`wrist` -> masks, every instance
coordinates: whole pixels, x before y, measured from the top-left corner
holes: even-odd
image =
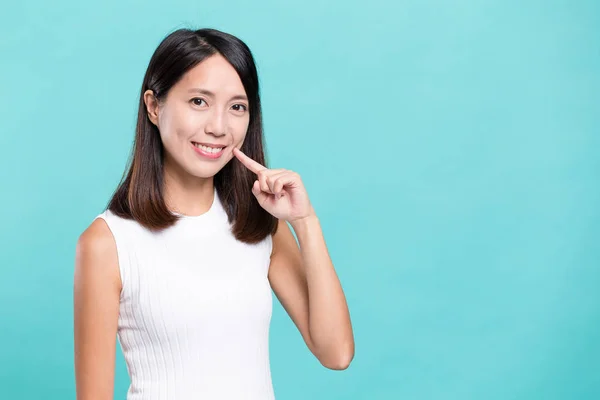
[[[290,223],[293,229],[297,232],[306,229],[310,228],[310,226],[317,224],[318,224],[319,221],[317,216],[314,212],[315,211],[312,212],[306,216],[298,218],[292,221],[290,221]]]

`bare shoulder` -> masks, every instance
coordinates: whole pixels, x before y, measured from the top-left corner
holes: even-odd
[[[90,246],[94,248],[105,246],[109,247],[114,240],[110,229],[105,221],[101,218],[97,218],[82,232],[78,239],[78,246],[82,245],[89,248]]]
[[[105,285],[112,285],[120,290],[121,285],[116,244],[112,233],[106,222],[101,218],[97,218],[82,232],[77,241],[76,248],[76,256],[75,269],[76,277],[85,274],[85,276],[94,276],[95,279],[101,278]]]

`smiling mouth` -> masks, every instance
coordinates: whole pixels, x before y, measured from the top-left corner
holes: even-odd
[[[203,145],[196,142],[192,142],[193,145],[197,148],[207,153],[214,154],[216,154],[222,151],[226,146],[216,147]]]

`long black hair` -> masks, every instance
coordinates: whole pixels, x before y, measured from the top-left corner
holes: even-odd
[[[170,212],[165,203],[163,182],[164,150],[158,129],[149,119],[144,100],[144,92],[152,90],[157,100],[161,101],[185,73],[209,57],[218,53],[224,57],[238,73],[249,101],[250,118],[247,133],[241,150],[250,157],[265,166],[263,127],[258,76],[253,56],[247,45],[236,36],[213,29],[206,28],[197,30],[179,29],[166,36],[159,45],[151,58],[141,87],[134,144],[123,176],[108,205],[108,209],[122,217],[135,220],[150,230],[161,230],[175,224],[180,217]],[[229,222],[233,223],[232,232],[238,240],[248,243],[257,243],[277,230],[277,219],[262,208],[250,190],[256,177],[234,157],[214,177],[215,187],[228,215]]]

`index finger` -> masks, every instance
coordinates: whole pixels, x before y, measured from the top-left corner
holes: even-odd
[[[261,171],[267,169],[267,168],[249,157],[240,150],[236,148],[234,148],[234,154],[238,159],[243,164],[249,169],[256,174]]]

